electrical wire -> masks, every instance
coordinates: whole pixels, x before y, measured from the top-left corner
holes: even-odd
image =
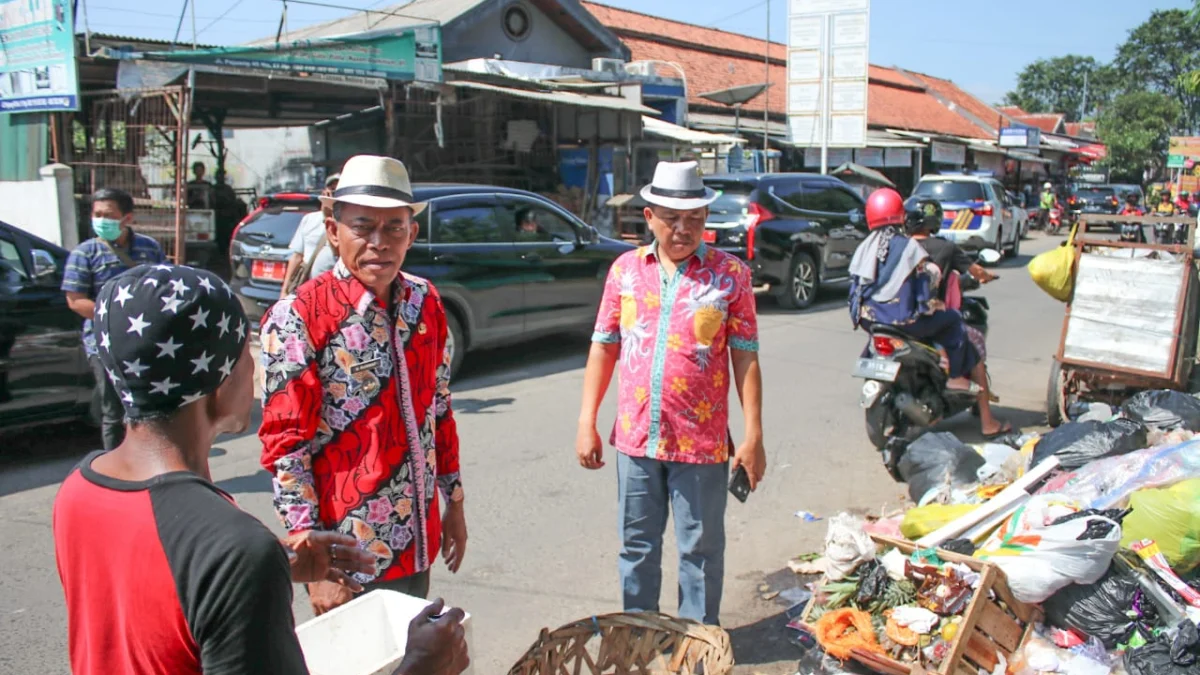
[[[357,13],[364,12],[370,14],[383,14],[396,17],[414,19],[425,21],[432,23],[441,23],[436,19],[408,14],[394,11],[369,9],[365,10],[359,7],[344,5],[328,2],[320,2],[316,0],[276,0],[285,4],[293,4],[327,8],[345,10]]]
[[[176,30],[172,41],[172,45],[177,43],[189,2],[189,0],[184,0],[184,3],[180,13]]]
[[[216,18],[212,20],[196,33],[198,35],[202,34],[207,30],[230,14],[235,9],[242,4],[243,0],[235,0],[235,2],[226,9],[226,11]]]
[[[738,17],[753,9],[766,5],[771,0],[761,0],[760,2],[744,7],[736,12],[712,21],[705,22],[707,25],[719,30],[724,30],[715,25],[730,19]]]

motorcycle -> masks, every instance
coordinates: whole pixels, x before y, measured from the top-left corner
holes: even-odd
[[[900,482],[899,462],[908,444],[939,421],[976,406],[979,391],[977,387],[967,390],[947,389],[949,378],[946,355],[940,348],[907,335],[901,328],[876,324],[870,330],[870,340],[862,358],[858,358],[853,375],[866,380],[861,391],[860,406],[864,409],[867,434],[893,478]],[[990,307],[986,298],[963,295],[961,310],[965,323],[986,335]],[[980,261],[992,265],[1003,257],[999,252],[984,248],[978,255]],[[981,282],[968,275],[962,275],[959,282],[964,292],[978,289]]]
[[[1057,235],[1063,224],[1063,212],[1061,206],[1056,203],[1048,212],[1047,226],[1046,230],[1048,234]]]

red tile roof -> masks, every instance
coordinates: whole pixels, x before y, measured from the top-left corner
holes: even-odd
[[[1029,114],[1018,106],[1008,105],[1003,106],[999,106],[998,110],[1006,115],[1013,116],[1026,116]]]
[[[1074,122],[1065,124],[1065,131],[1066,135],[1076,137],[1094,137],[1096,130],[1096,122]]]
[[[1018,116],[1014,116],[1014,120],[1021,124],[1035,127],[1046,133],[1058,133],[1060,126],[1064,121],[1065,117],[1063,114],[1055,113],[1044,113],[1028,114]]]
[[[699,94],[745,84],[762,83],[765,75],[764,51],[768,46],[765,40],[584,1],[583,5],[604,25],[617,34],[631,50],[633,60],[658,60],[680,64],[687,77],[688,102],[690,106],[724,110],[724,106],[700,98]],[[978,138],[991,138],[992,134],[943,104],[923,89],[936,89],[942,96],[994,125],[999,117],[998,112],[960,89],[950,81],[919,74],[921,85],[895,69],[871,65],[869,70],[868,115],[870,127],[893,128]],[[786,44],[770,43],[769,91],[744,104],[743,112],[763,112],[765,100],[772,114],[786,114]]]

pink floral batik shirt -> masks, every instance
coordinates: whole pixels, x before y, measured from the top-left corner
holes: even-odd
[[[758,350],[756,309],[750,268],[736,257],[704,245],[670,276],[665,272],[652,245],[621,255],[609,271],[593,337],[596,343],[620,343],[618,415],[610,442],[621,452],[631,456],[697,464],[723,463],[728,459],[730,443],[728,427],[730,372],[729,348],[753,352]]]

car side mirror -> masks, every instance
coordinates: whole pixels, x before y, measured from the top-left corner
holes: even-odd
[[[38,249],[32,250],[33,272],[34,279],[42,284],[56,281],[58,270],[57,264],[53,257],[48,252]]]
[[[857,225],[863,222],[864,218],[864,214],[862,210],[857,208],[849,212],[849,219],[852,224]]]

